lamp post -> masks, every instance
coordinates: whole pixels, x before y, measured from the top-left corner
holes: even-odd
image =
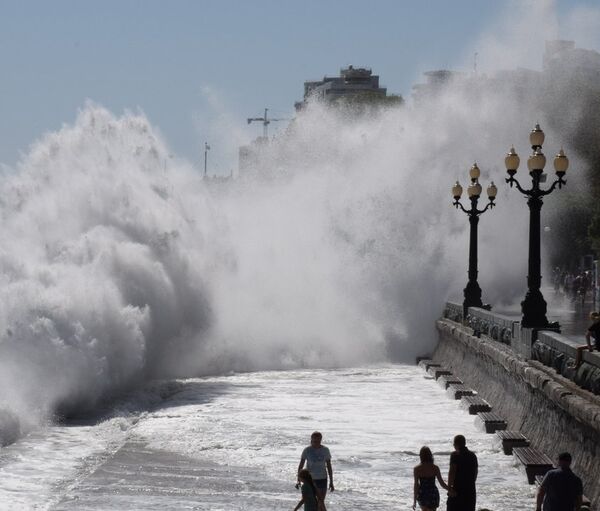
[[[207,155],[210,148],[209,144],[205,141],[204,148],[204,178],[208,177],[207,176]]]
[[[487,190],[489,201],[485,208],[480,211],[477,206],[483,188],[479,185],[480,170],[475,162],[469,171],[471,182],[467,189],[468,197],[471,203],[471,209],[465,209],[460,200],[463,190],[458,180],[452,188],[452,194],[454,198],[454,205],[458,210],[459,208],[469,216],[470,228],[469,257],[468,282],[464,290],[463,313],[463,317],[466,318],[469,307],[484,307],[481,299],[482,291],[477,281],[478,269],[478,235],[477,228],[480,215],[495,206],[494,202],[497,192],[497,188],[492,181]]]
[[[553,192],[556,187],[560,188],[567,183],[563,178],[568,167],[568,160],[562,148],[554,159],[554,166],[557,179],[544,191],[539,185],[546,181],[546,175],[542,172],[546,163],[546,158],[542,152],[542,146],[545,136],[539,125],[537,123],[535,127],[530,133],[530,142],[533,152],[527,162],[530,175],[532,179],[532,187],[527,190],[523,188],[515,177],[520,160],[513,146],[505,158],[506,169],[510,177],[505,180],[512,188],[514,184],[522,194],[528,197],[527,203],[530,211],[528,274],[527,278],[528,290],[525,297],[521,304],[523,314],[521,323],[523,327],[540,329],[545,328],[559,328],[559,323],[549,323],[546,317],[547,305],[540,290],[541,285],[540,240],[540,214],[543,203],[542,198]]]

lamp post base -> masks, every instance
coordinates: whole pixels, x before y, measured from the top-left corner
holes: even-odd
[[[469,281],[466,286],[464,290],[463,313],[463,317],[466,318],[468,313],[468,307],[478,307],[482,308],[483,304],[481,299],[482,293],[481,289],[476,281]]]
[[[546,316],[547,308],[547,304],[540,290],[538,289],[529,289],[524,299],[521,303],[522,311],[523,314],[521,322],[522,327],[529,328],[542,329],[549,328],[554,329],[559,328],[559,324],[556,322],[549,322]]]

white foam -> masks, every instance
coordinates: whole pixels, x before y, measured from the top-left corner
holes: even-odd
[[[512,458],[504,455],[492,436],[475,429],[473,416],[469,415],[419,368],[403,366],[372,366],[359,368],[332,370],[270,371],[182,381],[168,390],[172,393],[151,412],[112,419],[97,426],[54,427],[43,434],[33,435],[0,452],[0,502],[19,502],[23,508],[46,508],[55,503],[57,509],[122,509],[125,504],[132,509],[225,509],[230,511],[292,508],[299,497],[293,486],[300,455],[313,430],[321,430],[332,453],[336,492],[328,497],[329,509],[386,510],[405,509],[412,504],[412,469],[417,463],[420,446],[429,445],[446,479],[453,435],[464,434],[479,459],[478,508],[519,511],[532,508],[535,489],[527,484],[525,473],[517,469]],[[118,448],[127,445],[127,458],[119,458]]]

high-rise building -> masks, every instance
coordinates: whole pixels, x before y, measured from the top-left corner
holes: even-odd
[[[310,101],[319,101],[329,103],[334,103],[343,98],[351,100],[358,97],[367,96],[378,98],[383,98],[387,97],[387,88],[379,86],[379,75],[372,75],[372,70],[368,68],[354,68],[351,64],[346,68],[341,68],[339,77],[325,77],[321,80],[317,81],[306,81],[304,84],[304,97],[302,101],[295,104],[297,110],[301,110]]]
[[[576,80],[585,83],[590,83],[596,85],[600,83],[600,52],[581,48],[575,48],[575,41],[561,40],[554,40],[552,41],[546,41],[545,51],[543,59],[543,71],[547,74],[548,79],[555,80],[567,78],[572,81]]]
[[[412,97],[415,102],[426,102],[439,94],[441,90],[448,86],[453,80],[459,79],[464,77],[464,73],[444,69],[428,71],[423,73],[426,78],[426,83],[415,84],[413,87],[413,92]]]

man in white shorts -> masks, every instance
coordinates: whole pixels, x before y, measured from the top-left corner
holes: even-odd
[[[302,453],[300,463],[298,468],[298,472],[303,469],[305,462],[307,463],[307,468],[311,475],[323,502],[327,491],[327,475],[329,475],[329,490],[334,491],[333,477],[331,461],[331,455],[329,449],[321,444],[322,436],[320,432],[316,431],[311,434],[311,445],[305,448]]]

